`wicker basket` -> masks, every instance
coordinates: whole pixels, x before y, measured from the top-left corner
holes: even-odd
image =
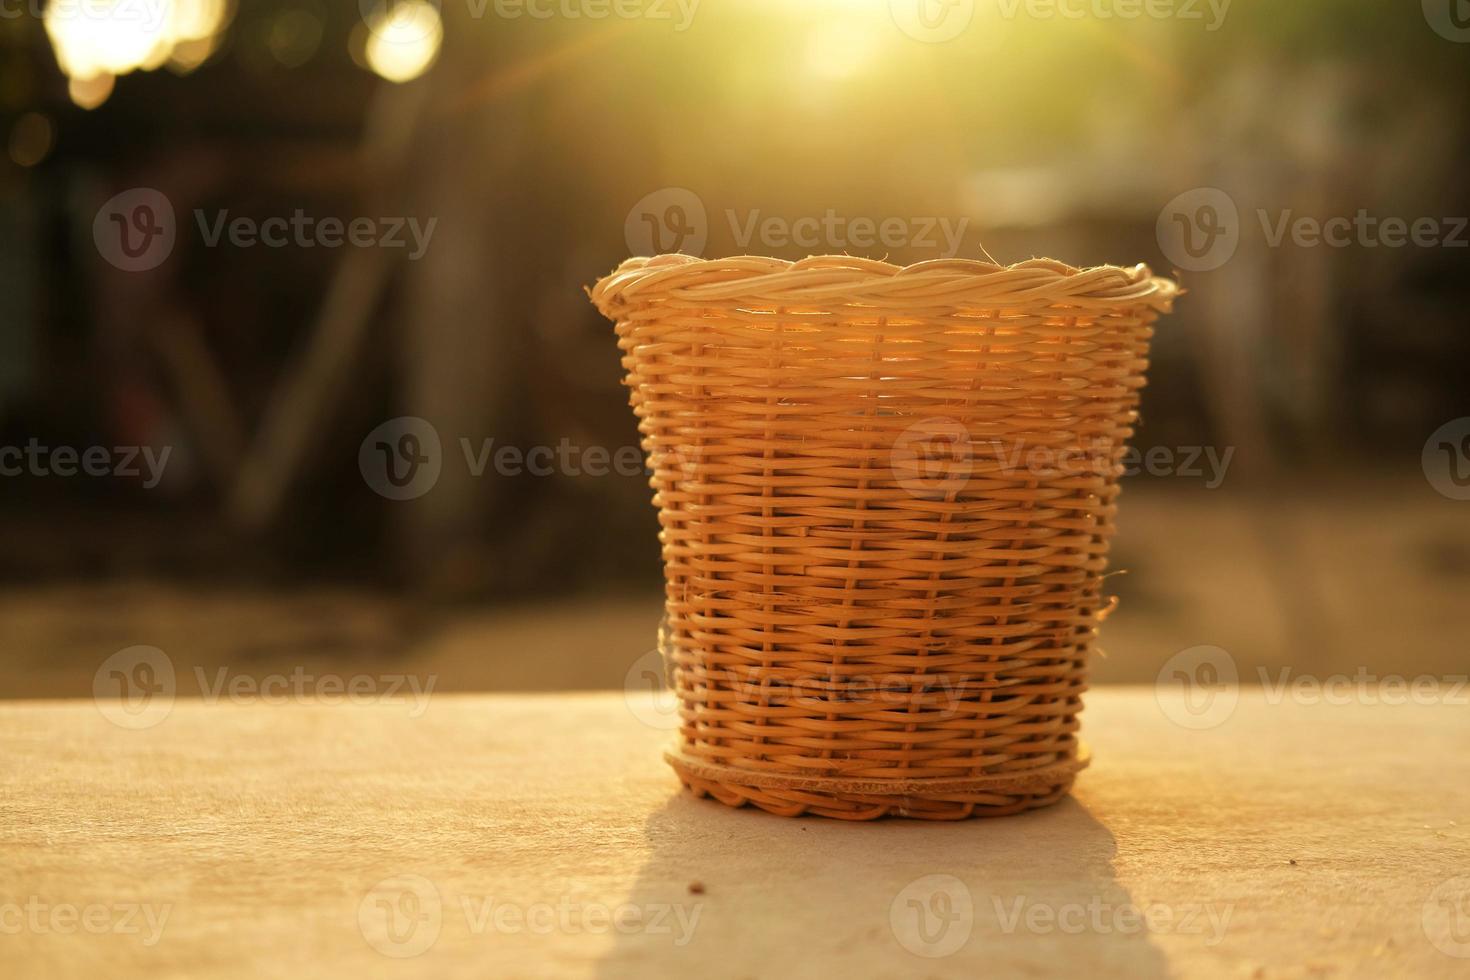
[[[1059,800],[1087,761],[1076,735],[1092,642],[1105,605],[1101,591],[1125,442],[1131,433],[1154,319],[1169,308],[1178,287],[1141,266],[1084,269],[1039,259],[1007,267],[952,259],[903,267],[846,256],[813,257],[794,263],[753,256],[714,260],[666,255],[631,259],[592,288],[593,302],[615,325],[659,510],[667,594],[661,643],[680,703],[681,728],[667,758],[687,787],[732,806],[751,804],[778,814],[867,819],[888,815],[935,819],[1011,814]]]

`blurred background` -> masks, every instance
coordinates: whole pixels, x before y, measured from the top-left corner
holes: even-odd
[[[655,521],[612,334],[582,290],[630,254],[852,253],[901,263],[947,256],[1151,265],[1189,290],[1159,329],[1109,582],[1121,602],[1103,630],[1097,682],[1151,681],[1171,654],[1201,643],[1227,648],[1249,682],[1264,671],[1464,674],[1470,666],[1464,627],[1470,562],[1470,3],[1362,0],[285,0],[0,0],[0,696],[87,696],[100,662],[136,643],[167,650],[187,694],[203,672],[403,671],[437,678],[437,691],[617,688],[652,645],[662,606]]]

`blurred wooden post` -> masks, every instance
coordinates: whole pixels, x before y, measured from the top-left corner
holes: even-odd
[[[399,256],[380,248],[347,248],[329,284],[318,315],[297,359],[287,367],[267,406],[259,432],[247,450],[227,506],[234,523],[249,528],[267,527],[274,519],[293,480],[306,463],[307,454],[329,420],[332,407],[345,385]],[[425,94],[425,83],[381,87],[369,110],[361,152],[368,190],[363,196],[363,214],[377,216],[402,213],[402,198],[396,188],[406,172],[403,165]]]
[[[525,304],[515,299],[522,234],[535,215],[523,206],[516,184],[525,174],[519,164],[525,100],[509,99],[467,104],[464,96],[486,72],[484,50],[474,43],[447,46],[441,62],[428,77],[430,110],[413,138],[414,152],[404,180],[409,215],[438,222],[423,259],[408,264],[401,306],[392,313],[402,356],[402,412],[427,419],[438,431],[444,463],[433,491],[392,509],[392,532],[399,561],[417,588],[433,593],[471,592],[485,580],[488,555],[486,532],[498,495],[493,463],[474,476],[463,448],[466,440],[476,454],[487,437],[502,445],[507,434],[494,430],[512,383],[523,367],[515,363],[516,337],[530,328],[523,320]],[[483,34],[446,6],[446,37],[458,28],[480,41]]]

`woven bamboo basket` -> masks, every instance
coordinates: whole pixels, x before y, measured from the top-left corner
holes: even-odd
[[[1106,606],[1101,589],[1127,437],[1131,437],[1153,323],[1179,290],[1144,266],[1079,269],[1044,259],[1003,266],[961,259],[899,266],[847,256],[818,256],[794,263],[756,256],[711,260],[665,255],[628,260],[590,290],[597,308],[614,321],[659,511],[667,613],[659,639],[680,705],[680,729],[667,757],[685,786],[729,805],[857,820],[891,815],[935,820],[1011,814],[1057,801],[1088,761],[1076,734],[1093,641]]]

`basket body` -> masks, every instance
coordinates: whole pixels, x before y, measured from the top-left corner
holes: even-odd
[[[681,728],[667,758],[694,793],[782,814],[867,819],[888,815],[940,819],[1013,813],[1056,801],[1085,762],[1076,734],[1091,648],[1104,603],[1101,589],[1126,439],[1131,436],[1153,322],[1177,290],[1140,267],[1079,270],[1043,259],[1008,267],[958,260],[899,267],[845,256],[814,257],[795,264],[752,257],[718,260],[662,256],[630,260],[592,289],[593,300],[614,321],[659,513],[667,594],[661,643],[680,705]]]

